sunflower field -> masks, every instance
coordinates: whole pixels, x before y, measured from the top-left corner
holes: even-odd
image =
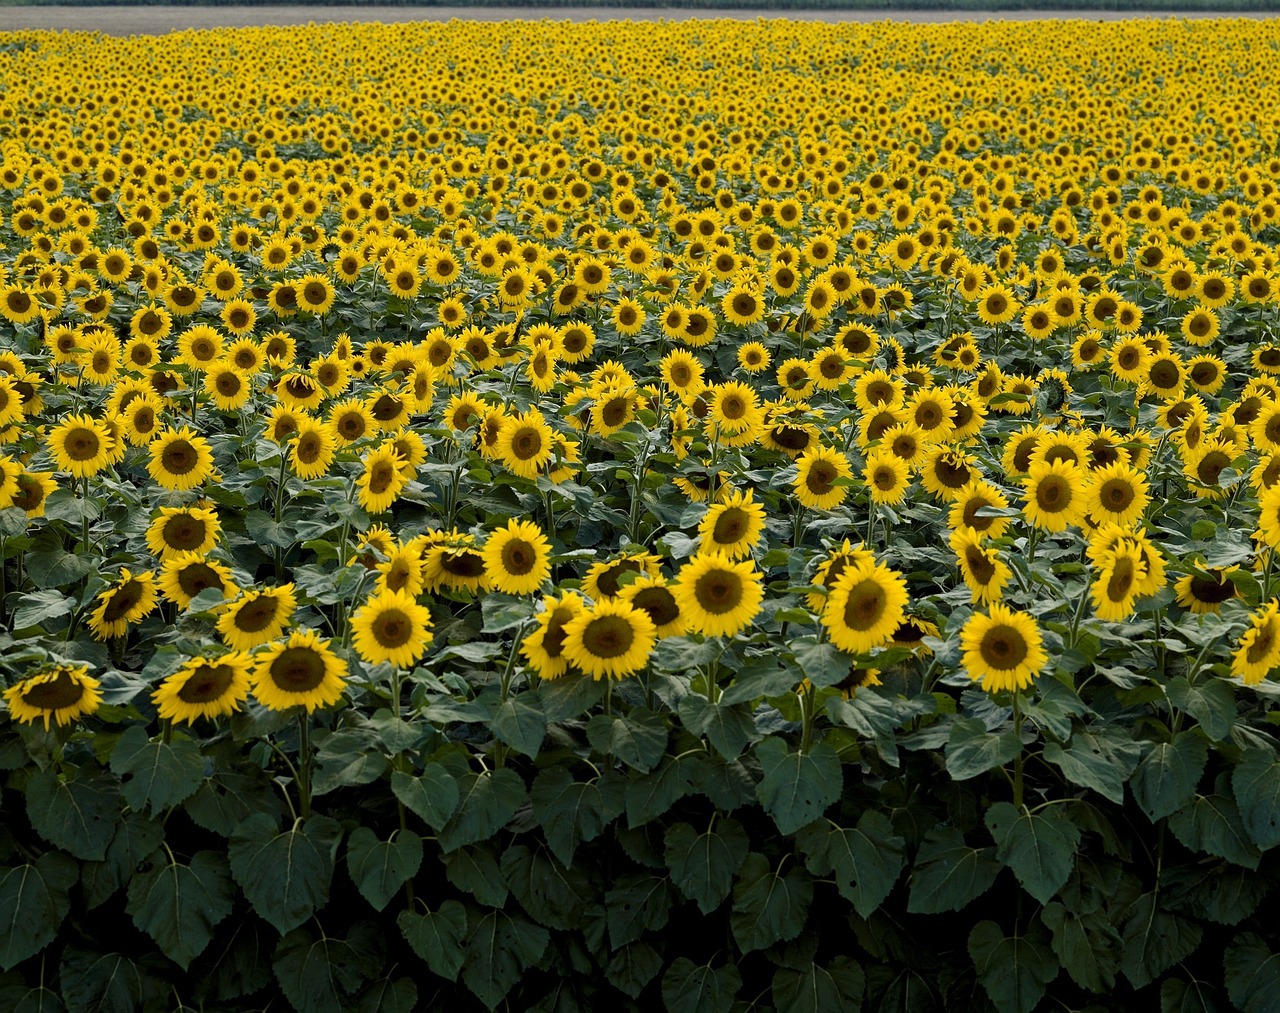
[[[114,38],[83,33],[0,33],[0,1006],[18,1011],[750,1011],[1280,1010],[1280,935],[1267,911],[1280,864],[1280,266],[1280,21],[1163,21],[939,25],[737,22],[330,25]]]

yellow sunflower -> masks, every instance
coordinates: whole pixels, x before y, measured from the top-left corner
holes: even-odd
[[[250,675],[254,660],[248,653],[231,652],[220,656],[208,658],[201,656],[189,659],[175,672],[166,678],[151,695],[160,719],[193,724],[200,718],[212,719],[229,715],[239,710],[247,698],[250,690]]]
[[[391,443],[385,443],[370,450],[362,459],[363,469],[356,481],[358,502],[369,514],[378,514],[388,510],[403,491],[408,479],[400,467],[401,460]]]
[[[905,580],[902,575],[882,563],[866,561],[846,568],[832,585],[820,617],[833,644],[841,650],[850,653],[865,653],[887,642],[903,619],[908,599]]]
[[[1256,685],[1266,678],[1269,672],[1280,664],[1280,608],[1276,600],[1272,599],[1250,617],[1250,627],[1242,634],[1232,659],[1231,674],[1240,677],[1246,685]]]
[[[535,523],[511,518],[505,526],[490,533],[482,550],[482,556],[492,587],[499,592],[515,595],[531,594],[538,590],[550,575],[551,545],[541,530]]]
[[[220,530],[220,522],[215,509],[211,506],[162,507],[157,517],[151,522],[146,534],[146,542],[151,552],[163,560],[190,553],[202,555],[212,550],[217,543]]]
[[[1002,600],[1004,587],[1012,575],[1010,569],[1000,558],[994,547],[984,546],[982,537],[967,529],[960,529],[951,536],[951,546],[956,555],[962,578],[970,590],[972,603],[991,604]]]
[[[586,605],[581,597],[571,592],[567,592],[559,599],[544,596],[542,603],[543,610],[536,616],[536,627],[521,643],[521,652],[529,665],[543,679],[558,678],[568,670],[569,660],[564,653],[565,629],[568,623],[586,610]]]
[[[1128,464],[1118,461],[1105,467],[1094,470],[1091,474],[1091,479],[1085,490],[1085,501],[1087,514],[1097,523],[1108,521],[1124,526],[1131,524],[1140,519],[1150,501],[1147,480],[1142,472]]]
[[[583,589],[592,598],[596,600],[617,597],[621,588],[620,580],[625,573],[632,572],[642,575],[657,576],[660,572],[660,557],[646,552],[630,552],[618,557],[595,562],[588,569],[583,579]]]
[[[407,593],[397,590],[384,590],[371,595],[362,607],[351,617],[351,627],[355,649],[363,659],[375,665],[385,662],[407,669],[422,658],[433,639],[430,612]]]
[[[699,552],[721,553],[731,559],[748,557],[764,533],[765,515],[764,507],[755,502],[752,491],[733,490],[709,508],[699,524],[700,543]]]
[[[1024,497],[1023,515],[1030,524],[1039,529],[1051,532],[1060,532],[1083,521],[1085,514],[1084,495],[1088,485],[1087,472],[1078,464],[1064,460],[1056,460],[1051,463],[1042,461],[1032,465],[1024,483]]]
[[[656,638],[682,635],[686,630],[687,624],[678,602],[666,578],[661,575],[654,576],[645,574],[621,587],[618,597],[647,613],[654,624]]]
[[[750,561],[735,562],[718,554],[703,554],[695,557],[682,567],[673,586],[673,593],[690,630],[706,636],[734,636],[752,622],[759,611],[764,595],[763,578]]]
[[[563,653],[570,663],[595,679],[608,678],[619,679],[643,669],[656,643],[655,627],[647,612],[619,599],[607,599],[598,602],[567,622],[564,627]]]
[[[1195,614],[1201,615],[1210,613],[1218,614],[1223,603],[1240,597],[1236,584],[1230,578],[1230,574],[1239,568],[1235,566],[1224,568],[1206,568],[1202,573],[1188,573],[1179,578],[1174,585],[1177,603]]]
[[[95,475],[109,464],[113,443],[112,438],[104,424],[88,415],[71,415],[63,418],[49,433],[48,440],[50,449],[59,469],[79,478]]]
[[[138,622],[155,609],[157,602],[154,574],[148,570],[134,574],[129,568],[122,568],[116,581],[99,593],[96,599],[97,604],[88,621],[90,629],[96,639],[104,640],[125,635],[130,625]]]
[[[259,654],[252,678],[253,693],[262,705],[272,710],[287,710],[296,706],[305,707],[309,714],[318,708],[334,705],[341,699],[348,673],[346,663],[333,652],[328,641],[322,639],[313,630],[294,631],[287,641],[272,643]]]
[[[961,632],[962,662],[974,682],[981,682],[983,690],[994,692],[1003,690],[1020,691],[1030,686],[1049,658],[1043,648],[1042,636],[1033,616],[993,603],[987,616],[977,612],[968,619]]]
[[[12,719],[21,723],[42,722],[45,730],[49,729],[51,720],[60,727],[96,711],[102,703],[99,681],[89,676],[87,665],[53,664],[42,668],[5,690],[4,697]]]
[[[1095,561],[1098,571],[1090,588],[1090,592],[1098,618],[1109,621],[1124,621],[1133,613],[1135,600],[1139,597],[1146,575],[1146,566],[1141,552],[1131,540],[1123,539],[1113,548],[1102,553]]]
[[[851,480],[853,476],[852,468],[846,456],[833,448],[819,444],[801,454],[797,460],[797,473],[793,483],[793,490],[797,500],[804,506],[812,509],[831,510],[840,506],[848,495],[849,483],[837,480]]]
[[[147,469],[156,482],[164,488],[173,491],[189,490],[214,476],[212,451],[209,442],[188,427],[184,426],[177,431],[169,430],[156,437],[149,445],[150,461]]]
[[[226,644],[236,650],[249,650],[278,637],[289,623],[297,604],[294,583],[290,583],[273,588],[246,590],[220,614],[215,626]]]
[[[162,563],[159,582],[160,593],[168,600],[185,609],[194,597],[204,591],[213,588],[221,590],[225,596],[235,593],[236,588],[229,568],[201,553],[170,554]]]

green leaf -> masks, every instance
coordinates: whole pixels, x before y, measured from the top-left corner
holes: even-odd
[[[443,902],[437,911],[420,914],[406,910],[397,915],[397,923],[405,939],[416,954],[425,961],[432,972],[450,981],[456,981],[463,964],[464,955],[462,945],[467,929],[466,909],[458,901],[450,899]]]
[[[1280,1009],[1280,954],[1273,953],[1263,938],[1253,932],[1245,932],[1238,935],[1226,949],[1224,955],[1224,977],[1229,997],[1236,1008],[1244,1013],[1277,1013]]]
[[[397,978],[383,977],[373,982],[361,995],[357,1013],[415,1013],[418,1009],[418,986],[409,978]]]
[[[722,692],[719,702],[724,704],[751,703],[759,699],[781,696],[794,691],[799,682],[799,677],[792,667],[781,665],[775,657],[766,657],[752,660],[737,671],[733,683]]]
[[[1073,980],[1085,990],[1097,994],[1108,993],[1113,987],[1123,948],[1123,940],[1102,911],[1097,911],[1084,915],[1074,914],[1057,901],[1047,904],[1040,915],[1051,932],[1054,953]]]
[[[819,741],[808,753],[791,753],[784,739],[772,737],[765,739],[755,751],[764,775],[757,787],[757,795],[764,808],[774,820],[780,832],[789,835],[821,816],[827,807],[838,799],[843,788],[843,774],[839,756],[828,743]]]
[[[379,747],[379,737],[369,728],[341,730],[327,736],[319,746],[312,778],[312,797],[321,796],[342,787],[358,787],[373,783],[383,776],[388,766],[388,759]]]
[[[1236,802],[1228,796],[1216,793],[1209,795],[1196,795],[1192,802],[1169,817],[1169,828],[1183,845],[1194,852],[1206,852],[1250,869],[1257,869],[1261,855],[1246,831]]]
[[[547,722],[538,697],[530,692],[513,696],[499,704],[490,723],[491,729],[496,737],[519,753],[532,758],[536,757],[546,736]]]
[[[1229,735],[1236,716],[1236,705],[1230,684],[1223,680],[1213,679],[1193,686],[1182,676],[1169,681],[1167,687],[1168,698],[1174,706],[1186,711],[1197,720],[1211,741],[1221,741]]]
[[[1160,992],[1161,1006],[1161,1013],[1218,1013],[1218,1008],[1212,997],[1214,990],[1204,982],[1194,978],[1190,983],[1176,977],[1168,977],[1162,983]]]
[[[27,814],[33,828],[48,842],[82,860],[102,860],[113,836],[120,811],[120,786],[116,779],[105,774],[92,774],[65,782],[52,767],[34,774],[28,782],[26,793]]]
[[[564,866],[555,861],[545,847],[531,848],[521,845],[514,845],[504,849],[501,862],[502,876],[517,901],[534,920],[549,928],[565,931],[580,929],[585,910],[597,899],[598,891],[594,879],[586,869],[580,866]]]
[[[36,587],[41,589],[66,588],[98,569],[101,560],[96,556],[71,553],[59,546],[45,551],[29,551],[23,558],[28,577]]]
[[[544,769],[535,780],[531,791],[532,813],[542,827],[548,844],[555,855],[566,866],[570,866],[579,842],[595,840],[607,824],[599,785],[593,782],[577,782],[563,766]]]
[[[1189,956],[1199,945],[1202,933],[1200,925],[1160,907],[1155,891],[1142,894],[1127,907],[1122,932],[1124,947],[1121,969],[1134,988],[1141,988],[1153,981],[1175,964]]]
[[[1269,751],[1258,747],[1244,750],[1232,775],[1232,786],[1243,826],[1253,842],[1263,851],[1280,844],[1280,761]]]
[[[50,988],[39,986],[29,988],[23,983],[21,978],[16,975],[6,976],[15,980],[0,982],[0,1007],[12,1013],[66,1013],[66,1008],[59,994]]]
[[[246,996],[265,988],[272,981],[273,973],[269,960],[278,935],[265,923],[254,917],[234,918],[220,931],[214,944],[194,966],[192,998],[210,1007]]]
[[[1043,754],[1045,760],[1059,767],[1068,781],[1094,790],[1118,805],[1124,805],[1124,785],[1138,762],[1141,748],[1137,743],[1114,734],[1077,731],[1066,748],[1056,742],[1046,744]]]
[[[465,774],[459,781],[460,801],[458,810],[438,835],[438,843],[446,853],[463,846],[488,839],[509,822],[526,799],[525,783],[512,769],[503,768],[499,770]]]
[[[587,724],[587,737],[593,749],[605,755],[610,755],[645,774],[652,771],[665,755],[669,732],[665,722],[660,716],[643,708],[636,708],[624,717],[596,714]]]
[[[59,969],[62,997],[68,1008],[76,1013],[134,1013],[143,1008],[143,995],[154,991],[155,982],[143,975],[136,964],[121,952],[104,953],[68,946],[63,953]]]
[[[550,939],[546,929],[527,920],[493,909],[477,919],[468,934],[462,976],[469,990],[490,1009],[497,1007],[520,980],[526,970],[540,962]]]
[[[276,948],[273,964],[276,978],[285,996],[299,1013],[349,1013],[353,1005],[352,998],[368,980],[379,972],[382,962],[377,929],[365,922],[355,926],[346,940],[331,937],[325,934],[315,937],[306,929],[297,929],[283,936]]]
[[[806,866],[813,874],[821,876],[832,874],[841,896],[850,901],[861,918],[869,918],[888,896],[905,865],[905,839],[894,833],[893,826],[883,814],[867,809],[852,830],[818,820],[798,833],[797,845],[806,857]]]
[[[629,944],[616,951],[610,959],[605,973],[612,985],[633,999],[637,999],[661,969],[662,965],[662,958],[659,952],[646,942],[641,941]]]
[[[953,723],[945,751],[945,761],[948,772],[955,781],[966,780],[1011,761],[1021,752],[1021,744],[1016,734],[1011,730],[1000,733],[989,732],[980,718],[957,718]]]
[[[743,953],[766,948],[777,942],[795,939],[803,930],[813,896],[813,880],[806,870],[792,866],[783,877],[778,874],[779,869],[771,868],[768,860],[762,854],[750,853],[742,864],[737,883],[734,888],[734,902],[730,922],[734,937]]]
[[[672,881],[685,897],[696,901],[704,914],[710,914],[730,893],[735,872],[741,865],[749,850],[749,841],[746,833],[736,821],[727,818],[715,821],[705,832],[700,833],[687,823],[677,823],[667,830],[664,837],[665,857]]]
[[[856,1013],[861,1009],[861,1000],[865,985],[865,977],[859,963],[847,957],[837,957],[829,966],[823,967],[811,962],[800,968],[782,967],[775,973],[772,984],[772,995],[778,1013],[827,1013],[838,1010],[843,1012]]]
[[[287,549],[294,544],[295,539],[288,526],[277,523],[271,514],[261,510],[251,510],[244,515],[244,523],[246,532],[255,543]]]
[[[1152,822],[1168,816],[1182,807],[1193,797],[1207,761],[1208,749],[1202,737],[1193,730],[1179,732],[1169,743],[1157,743],[1136,768],[1130,783],[1136,801]]]
[[[1199,861],[1193,864],[1164,869],[1161,882],[1163,895],[1169,908],[1200,920],[1206,919],[1225,925],[1235,925],[1252,915],[1264,899],[1265,893],[1258,888],[1258,880],[1252,871],[1232,863]]]
[[[673,804],[692,790],[684,761],[668,758],[663,760],[657,770],[645,776],[628,781],[625,794],[628,826],[635,829],[666,813]]]
[[[184,808],[198,826],[224,837],[229,837],[240,823],[255,813],[265,813],[277,821],[283,815],[283,808],[279,793],[265,776],[240,773],[233,770],[219,770],[216,778],[207,779],[192,797],[186,801]]]
[[[283,934],[302,924],[327,900],[337,848],[342,836],[341,824],[325,816],[312,816],[305,821],[297,820],[289,830],[281,832],[273,818],[261,814],[250,817],[233,832],[228,849],[232,873],[254,910]]]
[[[907,910],[912,913],[935,914],[947,911],[959,911],[991,887],[1002,866],[994,859],[994,848],[975,849],[965,844],[963,832],[955,826],[941,825],[930,830],[921,843],[912,872]]]
[[[0,870],[0,967],[7,971],[26,959],[38,953],[56,938],[58,930],[70,909],[69,892],[78,881],[79,871],[75,862],[61,852],[45,852],[32,863]]]
[[[840,651],[830,642],[815,642],[809,641],[793,643],[792,648],[797,665],[804,676],[815,686],[821,688],[833,686],[848,678],[853,664],[853,657]]]
[[[70,614],[75,604],[75,599],[66,595],[59,589],[49,589],[25,594],[21,598],[22,604],[15,609],[13,615],[13,631],[19,631],[42,625],[46,620],[61,618]]]
[[[664,974],[661,991],[667,1013],[728,1013],[733,1007],[736,994],[741,985],[741,977],[736,967],[729,963],[713,970],[710,964],[698,965],[685,957],[678,957]]]
[[[713,753],[701,752],[692,755],[683,760],[691,789],[709,799],[717,809],[726,812],[754,804],[758,799],[754,779],[739,760],[727,760]]]
[[[226,859],[220,854],[206,850],[195,853],[187,866],[179,863],[167,852],[160,852],[169,859],[158,862],[148,870],[134,876],[129,885],[126,910],[137,927],[151,936],[165,955],[186,970],[194,959],[204,951],[213,938],[215,927],[232,912],[234,893]]]
[[[1075,852],[1080,836],[1080,830],[1075,824],[1059,815],[1057,808],[1053,807],[1033,813],[1025,810],[1019,812],[1011,803],[1001,802],[990,807],[984,820],[995,841],[997,859],[1012,870],[1023,887],[1042,904],[1047,903],[1069,878],[1075,862]]]
[[[137,812],[128,812],[121,817],[112,840],[107,849],[104,860],[100,862],[85,862],[81,869],[82,890],[86,907],[91,910],[99,906],[107,900],[132,877],[142,860],[158,848],[165,835],[163,824]]]
[[[151,741],[142,725],[132,725],[121,736],[111,754],[110,767],[122,780],[124,798],[131,808],[139,812],[149,806],[153,814],[158,814],[179,804],[194,794],[204,782],[205,760],[195,742],[184,736],[175,736],[168,744],[160,739]]]
[[[584,675],[566,675],[557,679],[541,681],[537,690],[547,721],[553,723],[562,722],[583,714],[602,699],[606,688],[604,682]]]
[[[1042,933],[1034,930],[1023,936],[1006,937],[994,921],[980,921],[971,931],[968,940],[968,950],[985,991],[1001,1013],[1031,1013],[1039,1003],[1048,985],[1058,974],[1059,966]]]
[[[393,772],[391,780],[392,790],[398,800],[427,823],[432,829],[439,830],[444,827],[457,810],[460,794],[457,782],[443,765],[433,762],[427,764],[421,776],[415,778],[401,771]]]
[[[534,613],[534,604],[530,599],[489,591],[481,600],[483,623],[482,631],[486,633],[500,633],[520,625],[532,617]]]
[[[616,885],[605,894],[606,920],[612,948],[616,948],[639,939],[645,931],[656,931],[666,926],[672,904],[671,890],[666,875],[627,873],[619,877]]]
[[[694,735],[705,735],[712,746],[727,759],[733,759],[740,755],[745,746],[756,737],[756,727],[751,712],[745,704],[730,705],[719,702],[712,704],[699,694],[691,693],[681,699],[678,706],[678,713],[686,729]]]
[[[355,829],[348,838],[347,864],[350,877],[366,900],[378,911],[382,911],[403,886],[416,874],[421,865],[424,850],[422,839],[412,831],[404,830],[395,831],[389,841],[381,841],[370,828],[362,826]]]

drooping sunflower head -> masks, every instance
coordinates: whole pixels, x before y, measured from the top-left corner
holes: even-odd
[[[249,694],[252,659],[247,653],[233,652],[209,659],[203,656],[190,659],[164,681],[151,696],[161,719],[192,724],[199,718],[210,719],[228,715],[240,709]]]
[[[217,623],[218,631],[229,646],[237,650],[249,650],[277,638],[291,620],[297,603],[294,584],[289,583],[274,588],[250,589],[245,591],[220,614]]]
[[[62,726],[96,711],[102,702],[99,681],[89,676],[88,665],[52,664],[39,669],[5,690],[4,697],[12,719],[22,723],[41,721],[47,732],[51,721]]]

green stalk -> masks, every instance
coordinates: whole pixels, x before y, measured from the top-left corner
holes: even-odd
[[[811,682],[805,689],[800,699],[802,718],[802,738],[799,751],[802,755],[808,753],[811,747],[814,716],[814,698],[817,691]]]
[[[304,821],[309,818],[311,811],[311,774],[312,756],[310,742],[310,715],[303,709],[299,709],[298,717],[299,727],[299,759],[297,777],[301,817]]]
[[[1023,807],[1024,790],[1023,771],[1023,764],[1024,758],[1021,734],[1024,718],[1021,709],[1021,693],[1015,692],[1013,701],[1014,729],[1019,748],[1014,760],[1013,801],[1014,807],[1020,811]]]

